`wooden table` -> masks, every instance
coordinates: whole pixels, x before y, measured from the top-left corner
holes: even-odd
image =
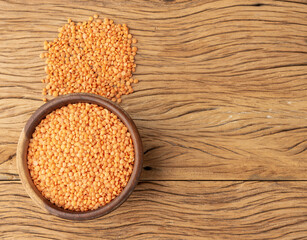
[[[178,1],[166,0],[138,1],[63,1],[12,1],[0,1],[0,216],[0,239],[232,239],[307,239],[307,22],[307,0],[284,1],[262,0]],[[83,21],[95,13],[113,19],[118,23],[127,23],[138,42],[137,68],[136,75],[140,82],[135,88],[135,93],[123,98],[122,106],[134,119],[140,131],[144,145],[145,162],[141,180],[132,196],[116,211],[97,220],[78,222],[63,220],[45,213],[32,202],[23,189],[16,170],[15,155],[19,133],[32,113],[43,104],[41,94],[44,63],[39,56],[43,49],[43,41],[55,39],[57,30],[70,17],[77,21]]]

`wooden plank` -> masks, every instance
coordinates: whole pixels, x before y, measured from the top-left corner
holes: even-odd
[[[122,107],[130,113],[140,130],[145,148],[145,166],[148,170],[143,172],[142,179],[180,180],[189,179],[199,180],[214,179],[242,180],[247,179],[307,179],[307,142],[306,138],[307,128],[307,47],[306,42],[307,8],[306,1],[266,1],[260,5],[258,1],[231,0],[211,1],[98,1],[74,2],[59,0],[54,1],[48,0],[45,5],[37,1],[0,1],[0,153],[0,179],[17,179],[14,155],[19,133],[29,117],[42,103],[40,94],[43,84],[39,82],[44,76],[44,63],[38,57],[43,48],[42,41],[53,39],[59,26],[63,25],[68,17],[81,22],[96,12],[103,17],[109,17],[120,23],[127,23],[138,40],[139,52],[136,59],[138,65],[136,75],[140,82],[136,87],[135,93],[124,98]]]
[[[119,208],[109,215],[96,220],[75,222],[57,218],[47,214],[33,204],[31,200],[25,193],[20,182],[1,181],[0,186],[0,227],[1,239],[73,239],[77,237],[81,239],[224,239],[242,239],[246,240],[265,239],[305,239],[307,235],[307,191],[306,182],[265,182],[189,181],[169,181],[143,182],[139,184],[130,198]]]

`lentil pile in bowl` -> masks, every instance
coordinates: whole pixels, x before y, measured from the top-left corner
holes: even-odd
[[[135,125],[132,120],[119,106],[104,98],[96,95],[84,93],[79,93],[58,97],[43,105],[31,116],[21,134],[17,150],[17,164],[21,180],[28,194],[37,204],[51,213],[64,218],[81,220],[95,218],[107,214],[122,204],[132,192],[136,185],[140,175],[142,167],[143,156],[141,139]]]
[[[93,210],[108,203],[118,195],[126,185],[132,172],[134,159],[134,151],[131,136],[126,127],[115,114],[104,108],[95,104],[83,103],[74,103],[56,110],[47,115],[36,128],[29,143],[28,154],[28,165],[34,184],[44,197],[61,208],[77,211],[84,211]]]

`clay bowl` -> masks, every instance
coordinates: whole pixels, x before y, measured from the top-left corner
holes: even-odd
[[[142,170],[143,154],[141,138],[133,121],[125,111],[108,99],[92,94],[78,93],[58,97],[41,106],[29,119],[21,133],[17,150],[17,165],[21,181],[26,191],[35,203],[48,212],[62,218],[74,220],[85,220],[97,218],[109,213],[121,205],[130,195],[136,186]],[[135,153],[135,159],[134,168],[129,181],[127,185],[119,195],[109,203],[97,209],[84,212],[80,212],[65,210],[53,204],[48,200],[44,198],[40,192],[35,186],[31,178],[27,165],[27,152],[29,141],[36,127],[44,117],[54,110],[71,103],[81,103],[79,102],[91,103],[99,105],[109,110],[118,116],[128,129],[131,134],[131,137],[133,141]]]

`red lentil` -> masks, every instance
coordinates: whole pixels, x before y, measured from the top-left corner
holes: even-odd
[[[103,21],[96,15],[89,17],[89,21],[75,23],[69,18],[68,23],[59,29],[58,37],[54,41],[44,42],[44,49],[48,51],[40,54],[40,58],[47,58],[45,70],[47,75],[43,82],[48,84],[42,93],[48,92],[49,95],[61,95],[78,92],[84,92],[98,94],[121,103],[121,96],[129,94],[133,92],[132,86],[126,84],[131,79],[132,75],[135,70],[136,66],[134,57],[137,51],[137,47],[133,46],[137,41],[130,33],[126,24],[114,24],[113,20],[106,18]]]
[[[27,159],[29,171],[35,185],[42,195],[56,205],[65,209],[76,211],[86,211],[95,209],[108,203],[118,196],[128,182],[133,169],[134,159],[134,149],[131,136],[126,127],[117,116],[108,110],[94,104],[82,103],[68,105],[54,111],[47,115],[36,128],[30,140]]]

